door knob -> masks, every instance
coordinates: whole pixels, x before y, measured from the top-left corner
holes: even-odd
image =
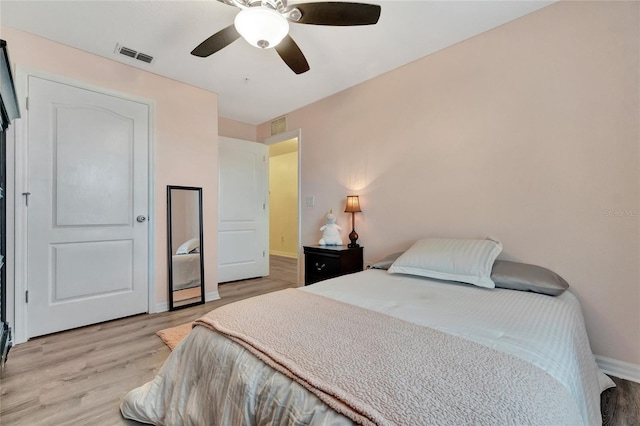
[[[146,217],[144,215],[140,215],[138,216],[137,216],[136,220],[141,223],[146,221]]]

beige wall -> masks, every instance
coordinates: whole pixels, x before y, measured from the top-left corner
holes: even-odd
[[[223,136],[238,139],[257,142],[257,127],[254,125],[248,124],[233,120],[220,117],[218,120],[219,136]]]
[[[297,258],[298,248],[298,151],[271,157],[269,162],[270,222],[269,234],[270,238],[270,254]]]
[[[56,43],[7,27],[1,27],[1,35],[8,43],[12,62],[19,67],[77,81],[81,84],[87,84],[151,100],[155,105],[154,133],[155,143],[155,173],[154,177],[155,205],[155,216],[153,220],[156,236],[155,281],[157,302],[167,301],[167,282],[166,185],[199,186],[203,188],[204,235],[216,235],[217,213],[217,113],[217,94],[213,93]],[[206,292],[217,290],[217,242],[214,238],[205,238],[205,274]]]
[[[467,237],[499,236],[505,246],[501,258],[547,266],[566,278],[582,304],[594,353],[640,365],[640,338],[639,201],[640,191],[639,140],[639,2],[561,2],[286,115],[289,128],[302,128],[302,197],[315,195],[316,206],[302,208],[302,244],[314,243],[327,211],[342,212],[347,193],[359,194],[363,213],[356,216],[356,227],[368,261],[409,246],[415,239],[426,236]],[[269,136],[269,122],[258,127],[259,141]],[[339,224],[346,228],[350,220],[346,213],[338,213]]]

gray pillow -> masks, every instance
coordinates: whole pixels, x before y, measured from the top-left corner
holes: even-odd
[[[388,255],[386,257],[379,261],[371,265],[370,269],[379,269],[388,270],[395,260],[399,257],[405,252],[403,251],[399,252]]]
[[[570,286],[561,276],[550,270],[539,266],[508,261],[496,260],[493,265],[491,278],[495,283],[496,288],[500,288],[524,291],[528,291],[553,296],[557,296],[563,293]]]

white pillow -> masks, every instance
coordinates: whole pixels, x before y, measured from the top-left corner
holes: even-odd
[[[194,238],[189,240],[184,243],[176,250],[176,254],[178,255],[183,254],[188,254],[194,252],[199,252],[200,242],[199,238]]]
[[[392,264],[388,271],[392,273],[399,273],[467,283],[486,288],[495,288],[495,284],[491,279],[492,266],[496,258],[502,250],[502,245],[499,241],[491,239],[480,240],[460,239],[437,239],[431,238],[419,240]]]

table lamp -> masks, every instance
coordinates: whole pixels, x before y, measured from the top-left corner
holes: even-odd
[[[346,203],[345,212],[352,213],[352,230],[349,236],[351,243],[347,245],[350,248],[355,248],[360,246],[356,242],[358,238],[358,235],[355,230],[355,212],[361,212],[359,201],[359,196],[355,195],[348,195]]]

